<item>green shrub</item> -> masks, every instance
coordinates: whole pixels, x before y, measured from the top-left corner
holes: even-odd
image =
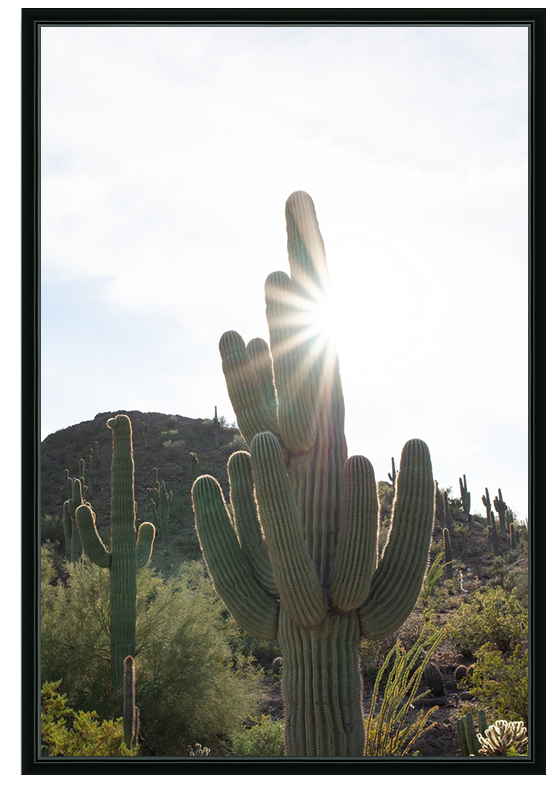
[[[471,595],[470,602],[463,603],[453,616],[450,635],[463,656],[469,656],[485,644],[491,644],[503,652],[507,651],[511,645],[525,638],[527,627],[527,612],[518,597],[515,588],[508,595],[500,585],[482,592],[478,591]]]
[[[137,754],[137,749],[129,750],[124,743],[122,718],[111,720],[98,720],[97,712],[76,712],[67,706],[66,697],[57,692],[61,681],[44,682],[41,689],[41,745],[48,748],[50,756],[132,756]]]
[[[254,716],[250,717],[251,724],[243,726],[242,730],[233,734],[231,738],[231,755],[238,756],[284,756],[284,723],[279,720],[273,720],[268,716],[262,714],[260,721]]]
[[[204,577],[202,564],[187,562],[167,582],[148,568],[139,570],[137,596],[136,703],[140,711],[142,754],[186,755],[193,742],[216,749],[257,707],[258,696],[256,676],[248,658],[241,652],[239,630],[215,595],[211,582]],[[115,709],[110,698],[110,653],[108,599],[109,588],[108,573],[85,560],[66,565],[69,575],[68,587],[43,582],[41,604],[41,651],[43,680],[63,679],[61,685],[71,706],[87,711],[95,709],[104,716],[115,716],[122,709]],[[45,579],[52,573],[46,568]]]
[[[518,644],[512,654],[506,657],[491,645],[487,644],[482,646],[476,654],[476,659],[472,676],[468,681],[467,689],[472,693],[475,699],[474,703],[464,708],[465,712],[477,706],[484,709],[491,722],[501,719],[520,720],[527,726],[528,704],[528,655],[524,646]]]
[[[445,636],[445,630],[433,632],[424,629],[408,652],[398,641],[387,655],[383,664],[377,674],[371,700],[371,707],[366,726],[366,744],[365,755],[377,757],[384,756],[404,756],[409,754],[412,747],[421,736],[436,723],[427,724],[437,705],[427,711],[419,710],[411,721],[408,716],[414,701],[425,696],[429,691],[419,694],[418,689],[426,665]],[[389,673],[383,691],[382,701],[378,699],[385,671]]]

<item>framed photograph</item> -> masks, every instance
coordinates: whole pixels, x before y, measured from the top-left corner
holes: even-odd
[[[23,774],[379,774],[546,775],[545,734],[545,9],[22,9],[23,371],[24,462],[34,467],[23,507],[23,549],[34,566],[23,573]]]

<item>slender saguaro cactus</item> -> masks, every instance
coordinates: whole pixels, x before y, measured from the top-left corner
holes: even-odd
[[[466,516],[466,523],[470,522],[470,514],[471,496],[468,490],[467,485],[466,475],[464,473],[463,479],[459,478],[460,492],[462,503],[463,510]]]
[[[452,521],[450,508],[449,503],[448,495],[447,491],[443,491],[443,509],[444,527],[448,529],[448,531],[452,532]]]
[[[361,637],[381,639],[400,627],[416,603],[427,565],[434,519],[434,484],[428,447],[417,438],[405,443],[397,476],[389,539],[381,556],[378,552],[378,495],[372,464],[359,454],[348,459],[344,430],[344,408],[336,349],[316,321],[328,294],[329,281],[323,244],[311,198],[304,192],[295,192],[286,202],[290,276],[278,271],[268,277],[265,288],[271,349],[259,338],[246,345],[240,335],[232,330],[221,336],[220,349],[228,391],[242,436],[250,444],[251,454],[241,450],[230,457],[228,467],[233,518],[229,515],[219,483],[211,476],[199,476],[192,489],[197,530],[204,558],[216,589],[238,623],[256,639],[278,639],[283,657],[282,687],[285,710],[285,754],[303,756],[363,756],[365,739],[362,711],[358,645]]]
[[[70,544],[70,562],[78,561],[82,554],[82,545],[76,521],[76,509],[83,503],[82,486],[82,481],[78,478],[68,478],[68,489],[71,494],[69,499],[65,501],[63,509],[64,530],[66,542]]]
[[[507,505],[504,501],[500,487],[498,490],[498,496],[494,498],[494,510],[499,514],[500,532],[501,536],[502,535],[509,530],[506,524],[506,517]]]
[[[450,532],[447,528],[443,528],[443,533],[444,554],[445,562],[445,574],[447,580],[453,580],[453,565],[452,552]]]
[[[482,501],[486,509],[487,525],[490,526],[491,524],[491,505],[490,496],[487,488],[485,488],[485,495],[482,496]]]
[[[494,514],[492,510],[490,513],[490,524],[488,527],[488,531],[491,536],[494,554],[494,555],[499,556],[499,543]]]
[[[113,439],[112,466],[111,527],[111,544],[110,551],[106,549],[97,532],[93,510],[89,505],[84,504],[76,509],[76,518],[80,536],[86,554],[97,566],[110,569],[110,617],[111,663],[113,691],[117,692],[123,685],[123,662],[128,655],[135,656],[137,573],[139,567],[146,566],[151,558],[155,529],[149,521],[142,523],[136,533],[136,513],[134,495],[134,469],[131,421],[125,414],[107,420],[107,426],[112,429]]]
[[[219,419],[217,415],[217,408],[215,405],[215,412],[214,417],[212,422],[213,426],[214,434],[215,447],[219,450],[220,444],[220,423]]]
[[[135,703],[135,659],[130,655],[125,658],[123,664],[123,726],[124,740],[128,749],[132,749],[138,744],[139,728],[139,711]]]
[[[391,482],[393,486],[393,488],[395,488],[396,476],[396,471],[395,462],[393,457],[391,457],[392,471],[391,473],[388,473],[388,477]]]

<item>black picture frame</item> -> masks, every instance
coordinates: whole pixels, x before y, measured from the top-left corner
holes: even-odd
[[[545,177],[546,9],[111,9],[23,8],[21,18],[22,70],[22,351],[22,418],[27,421],[22,431],[25,496],[22,506],[22,566],[22,775],[86,774],[173,775],[189,774],[358,774],[369,775],[469,774],[546,775],[545,610],[545,463],[546,441],[545,414],[545,280]],[[521,759],[460,759],[456,758],[334,759],[293,758],[265,759],[115,758],[45,758],[40,756],[39,654],[38,649],[40,562],[37,544],[40,540],[40,229],[39,174],[40,66],[39,33],[42,24],[62,25],[169,24],[208,25],[367,24],[412,25],[525,25],[529,28],[530,64],[529,286],[529,515],[532,542],[530,584],[530,680],[532,725],[529,731],[529,756]],[[33,570],[29,570],[29,553],[33,554]]]

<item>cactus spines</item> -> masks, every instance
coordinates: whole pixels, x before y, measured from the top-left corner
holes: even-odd
[[[388,473],[388,477],[392,484],[393,488],[395,488],[396,475],[396,471],[395,462],[393,457],[391,457],[392,468],[392,472]]]
[[[469,711],[466,715],[457,721],[457,729],[459,745],[463,756],[478,756],[481,746],[475,729],[473,715]],[[487,727],[486,713],[483,710],[479,710],[478,715],[478,732],[482,737]]]
[[[452,552],[450,532],[447,528],[443,528],[443,533],[444,554],[445,562],[445,570],[446,580],[453,580],[453,565]]]
[[[509,530],[506,525],[506,517],[507,505],[504,501],[502,495],[501,489],[498,489],[498,496],[494,498],[494,508],[499,515],[500,529],[500,534],[502,535]]]
[[[128,749],[132,749],[137,746],[139,733],[139,711],[135,703],[135,659],[130,655],[125,658],[123,664],[123,724],[124,740]]]
[[[444,695],[445,691],[443,679],[441,672],[437,666],[437,665],[429,661],[425,667],[423,675],[424,681],[429,688],[432,694],[436,697],[440,697]]]
[[[217,415],[217,406],[215,406],[215,412],[214,417],[212,422],[214,433],[214,440],[216,449],[219,449],[220,445],[220,423],[219,419]]]
[[[155,531],[154,526],[147,522],[142,523],[137,531],[134,494],[134,467],[131,423],[129,417],[120,414],[108,420],[107,425],[112,430],[113,446],[112,458],[111,535],[110,551],[105,547],[97,532],[93,510],[88,504],[82,504],[76,511],[76,518],[80,536],[86,554],[96,565],[110,569],[110,617],[111,663],[113,689],[116,693],[122,687],[124,658],[130,655],[135,656],[136,604],[137,569],[150,561]]]
[[[285,710],[286,755],[309,756],[363,756],[365,738],[362,711],[358,645],[361,637],[381,638],[396,630],[405,621],[418,596],[428,561],[434,517],[434,484],[428,447],[416,438],[404,446],[396,479],[390,534],[382,555],[378,555],[378,497],[372,464],[361,455],[348,458],[344,430],[344,407],[337,357],[332,343],[316,337],[312,313],[327,294],[329,282],[323,245],[311,197],[298,191],[286,201],[287,243],[291,274],[272,272],[265,285],[270,347],[260,338],[247,344],[235,330],[224,333],[219,344],[227,387],[241,433],[251,450],[232,454],[228,466],[233,514],[229,515],[219,483],[211,476],[200,476],[193,485],[192,497],[202,553],[216,589],[238,623],[258,639],[278,639],[283,658],[282,682]]]
[[[506,756],[508,751],[512,745],[518,747],[527,742],[527,732],[523,722],[519,721],[510,722],[505,720],[498,720],[483,731],[483,733],[478,735],[478,739],[481,746],[479,752],[480,755],[492,756]]]
[[[489,492],[487,488],[485,488],[485,495],[482,496],[482,502],[486,509],[487,525],[491,525],[491,504]]]
[[[467,486],[466,475],[464,474],[462,479],[459,478],[460,492],[462,503],[463,510],[466,517],[466,521],[470,523],[471,515],[470,517],[471,496],[468,490]]]
[[[462,679],[467,678],[467,667],[464,665],[459,665],[454,672],[454,678],[458,686]]]

